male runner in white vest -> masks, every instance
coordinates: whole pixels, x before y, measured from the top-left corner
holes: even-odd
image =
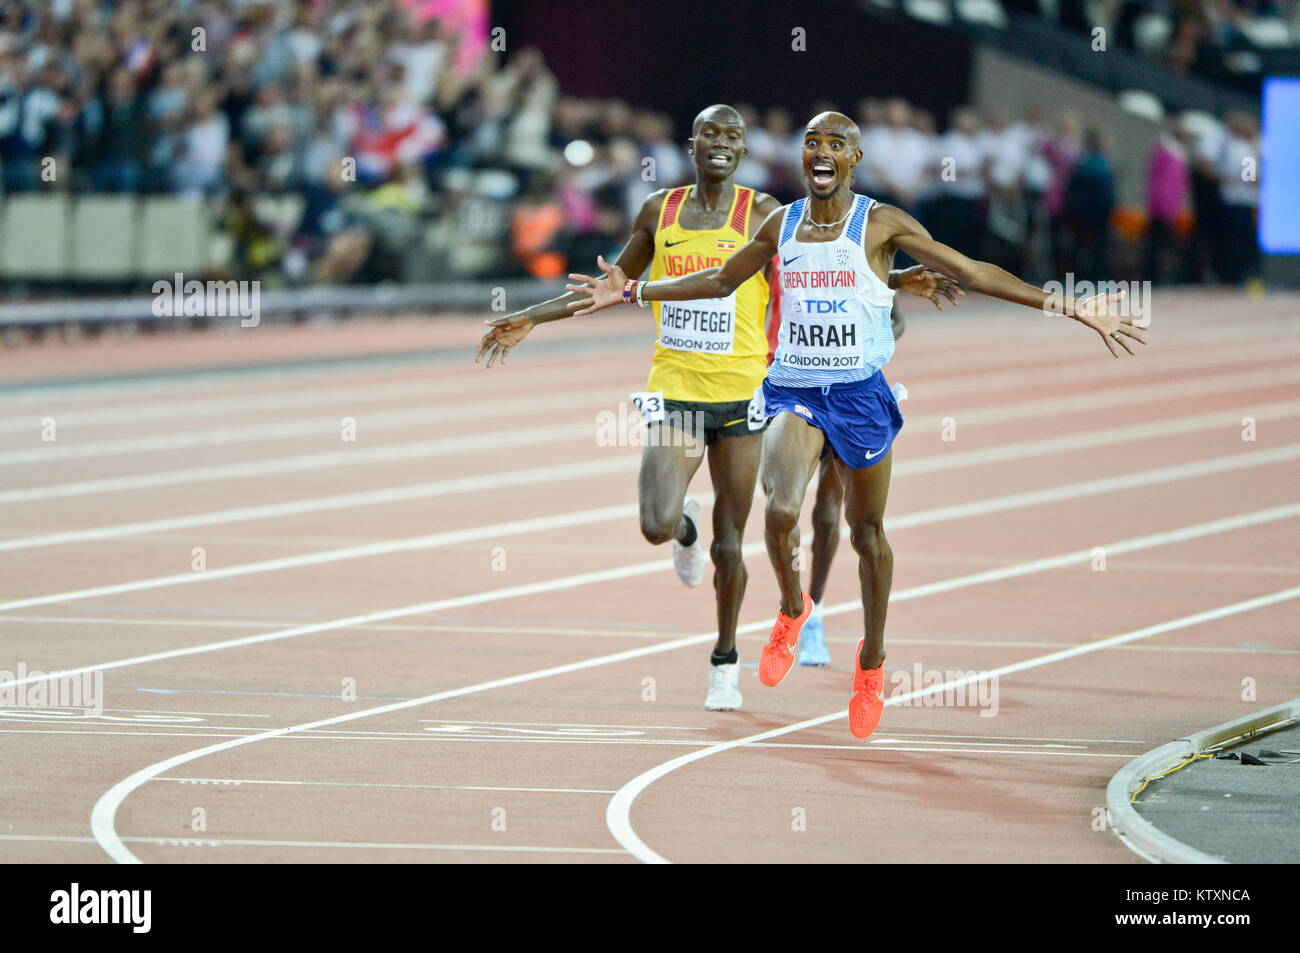
[[[816,116],[806,127],[802,161],[808,196],[769,215],[752,239],[722,266],[680,278],[639,284],[601,259],[602,279],[573,274],[569,289],[589,296],[577,314],[588,314],[632,296],[644,301],[687,300],[726,296],[779,253],[782,273],[782,330],[776,357],[751,406],[751,422],[757,427],[772,422],[764,443],[760,474],[767,498],[764,535],[783,601],[758,669],[762,683],[778,685],[793,665],[800,631],[812,612],[812,599],[803,593],[795,557],[799,543],[798,519],[807,486],[822,454],[832,453],[843,483],[851,542],[859,558],[865,634],[858,648],[849,712],[852,735],[865,739],[875,730],[883,710],[884,627],[894,561],[882,527],[891,469],[891,445],[903,421],[881,371],[895,349],[889,319],[893,295],[886,282],[895,251],[900,250],[973,291],[1076,319],[1099,334],[1113,355],[1132,352],[1129,340],[1146,343],[1131,317],[1118,314],[1123,292],[1081,300],[1056,298],[993,265],[973,260],[938,242],[908,213],[851,192],[852,171],[862,158],[859,129],[847,116],[829,111]]]
[[[674,565],[684,584],[699,586],[706,568],[699,502],[686,497],[687,488],[703,459],[671,431],[682,430],[704,443],[715,493],[709,554],[714,565],[718,636],[711,655],[705,708],[731,711],[743,705],[734,635],[748,575],[742,557],[743,534],[752,503],[763,435],[747,423],[747,407],[766,372],[767,343],[764,332],[769,292],[766,276],[757,271],[738,286],[732,301],[655,307],[659,332],[644,393],[636,394],[639,408],[652,429],[644,447],[638,487],[641,529],[646,540],[657,545],[671,540]],[[735,108],[717,103],[696,116],[686,148],[695,165],[696,179],[692,186],[657,191],[646,199],[616,264],[636,276],[649,266],[651,279],[680,275],[723,264],[780,205],[772,196],[734,184],[735,173],[747,152],[745,123]],[[493,321],[481,341],[476,360],[501,361],[536,325],[570,317],[581,295],[567,294]],[[922,298],[948,293],[943,279],[918,267],[894,273],[895,284]]]

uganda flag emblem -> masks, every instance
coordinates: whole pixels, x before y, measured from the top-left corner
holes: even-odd
[[[720,252],[734,252],[736,249],[736,244],[734,241],[718,239],[716,245],[716,250]]]

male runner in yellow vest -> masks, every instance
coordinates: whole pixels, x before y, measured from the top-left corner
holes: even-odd
[[[697,301],[726,296],[780,255],[783,287],[781,343],[752,414],[772,424],[764,439],[762,478],[766,495],[765,534],[769,556],[781,590],[781,608],[759,662],[759,681],[774,687],[789,673],[802,629],[812,613],[812,598],[802,590],[797,560],[800,511],[811,475],[822,455],[833,454],[844,488],[851,543],[858,555],[865,635],[858,647],[848,713],[849,728],[857,739],[871,736],[883,711],[884,630],[894,558],[882,527],[892,467],[892,442],[904,422],[881,370],[895,351],[889,316],[896,283],[890,265],[900,250],[977,292],[1077,320],[1098,334],[1114,356],[1134,352],[1130,342],[1146,343],[1139,327],[1122,306],[1124,291],[1083,299],[1061,298],[1024,282],[996,266],[973,260],[938,242],[908,213],[852,192],[853,169],[862,159],[859,128],[843,114],[823,111],[806,127],[802,157],[807,196],[766,219],[749,243],[719,268],[646,284],[598,258],[603,277],[573,276],[568,291],[588,294],[577,315],[590,314],[631,296],[640,301]]]
[[[748,404],[766,374],[768,346],[765,329],[769,292],[765,270],[750,277],[725,298],[655,305],[658,335],[645,392],[632,397],[651,428],[644,447],[639,479],[640,524],[644,538],[656,545],[672,540],[675,571],[687,586],[699,586],[706,566],[699,535],[699,503],[684,496],[702,458],[689,450],[704,440],[714,490],[712,556],[719,632],[712,654],[706,709],[731,711],[742,706],[734,632],[748,576],[742,557],[743,533],[752,502],[760,458],[763,431],[749,429]],[[696,185],[654,192],[643,204],[617,265],[628,275],[641,275],[649,265],[651,280],[668,279],[722,266],[780,204],[772,196],[733,184],[736,170],[747,152],[745,123],[733,107],[715,104],[696,116],[687,149],[696,166]],[[489,367],[523,339],[534,325],[567,317],[586,296],[570,293],[496,320],[481,340],[475,363],[487,356]],[[891,274],[891,284],[932,300],[946,280],[919,267]]]

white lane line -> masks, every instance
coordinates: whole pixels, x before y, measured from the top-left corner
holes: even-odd
[[[0,503],[26,503],[42,500],[224,480],[244,479],[284,473],[311,472],[353,466],[442,457],[453,454],[499,450],[502,446],[517,447],[551,444],[563,440],[591,439],[595,444],[597,428],[594,416],[592,422],[515,429],[369,447],[358,446],[344,450],[313,453],[286,457],[154,472],[0,491]]]
[[[1028,491],[982,501],[977,501],[909,514],[887,521],[887,528],[891,530],[929,523],[1019,509],[1029,506],[1076,499],[1233,471],[1286,462],[1300,458],[1300,444],[1290,444],[1273,449],[1204,460],[1038,490]]]
[[[1038,648],[1060,647],[1078,644],[1056,640],[1009,640],[987,639],[950,639],[898,636],[891,636],[890,644],[907,644],[938,645],[955,647]],[[1288,655],[1300,654],[1300,649],[1263,648],[1247,646],[1150,646],[1134,645],[1119,647],[1119,651],[1169,653],[1209,653],[1213,654]],[[849,638],[826,638],[829,644],[856,645],[861,636]],[[848,672],[848,667],[830,666],[834,670]]]
[[[532,414],[605,403],[615,382],[601,388],[523,399],[519,393],[459,403],[436,399],[442,391],[455,391],[449,384],[439,389],[433,379],[293,392],[269,397],[263,394],[225,399],[139,406],[54,414],[65,438],[59,443],[0,452],[0,466],[235,444],[264,440],[339,433],[340,417],[333,416],[102,441],[80,442],[75,434],[78,427],[229,414],[250,410],[264,413],[272,403],[276,412],[298,407],[317,409],[323,403],[356,403],[404,396],[424,398],[426,405],[411,409],[351,412],[363,432],[415,425],[498,416],[523,410]],[[968,395],[1012,385],[1059,382],[1063,369],[1055,367],[1028,374],[1001,371],[990,374],[970,374],[933,383],[926,391],[926,398],[956,394]],[[0,420],[0,433],[29,431],[33,438],[41,431],[41,417],[34,416],[12,420]],[[1109,366],[1088,371],[1091,377],[1128,375],[1126,368]],[[1188,361],[1165,355],[1158,371],[1174,370]],[[1234,361],[1225,355],[1214,364],[1218,373]],[[1280,355],[1270,353],[1236,358],[1237,362]],[[1194,355],[1196,365],[1211,363],[1203,353]]]
[[[359,732],[309,733],[288,735],[273,740],[301,744],[380,742],[387,745],[399,743],[472,745],[480,744],[622,746],[633,747],[677,747],[698,748],[718,743],[705,739],[684,740],[639,738],[621,739],[572,739],[509,737],[460,737],[441,735],[422,736]],[[239,736],[222,735],[212,731],[144,731],[0,729],[0,735],[44,735],[143,738],[198,738],[208,742],[215,738],[230,738]],[[1103,757],[1132,759],[1132,754],[1062,751],[1055,749],[1016,749],[1001,747],[973,748],[963,747],[933,748],[902,742],[878,750],[895,751],[1018,755],[1031,754],[1049,757]],[[827,749],[861,752],[863,747],[846,744],[773,743],[755,743],[752,747]],[[246,730],[223,727],[222,731]]]
[[[0,688],[100,671],[104,671],[169,659],[218,651],[324,632],[350,628],[371,623],[541,594],[601,582],[613,581],[666,570],[672,566],[671,559],[661,559],[612,569],[582,574],[391,609],[378,611],[266,633],[159,652],[51,673],[43,676],[32,676],[0,682]]]
[[[1133,753],[1116,753],[1081,751],[1066,751],[1040,748],[970,747],[929,747],[907,744],[893,744],[870,749],[874,751],[888,751],[929,755],[935,754],[1046,758],[1089,758],[1132,759]],[[747,747],[757,748],[786,749],[834,750],[860,754],[865,750],[860,746],[845,744],[809,744],[770,742],[757,742]]]
[[[1287,367],[1268,371],[1239,373],[1189,381],[1163,382],[1126,388],[1111,388],[1092,393],[1077,393],[1017,403],[999,404],[965,409],[957,407],[945,414],[905,417],[910,425],[921,430],[939,430],[943,425],[944,417],[954,417],[959,427],[966,426],[1001,423],[1047,416],[1066,416],[1116,408],[1132,408],[1135,404],[1195,398],[1214,394],[1291,384],[1300,381],[1300,368]]]
[[[481,478],[461,478],[237,508],[88,529],[0,540],[0,552],[84,542],[313,513],[428,498],[519,484],[538,483],[625,470],[639,466],[639,456],[618,457],[619,463],[603,460],[495,474]],[[1065,436],[1000,445],[976,450],[946,452],[898,461],[894,469],[899,476],[923,474],[1071,452],[1143,440],[1160,439],[1220,428],[1238,429],[1243,414],[1252,416],[1257,422],[1289,418],[1300,413],[1300,399],[1175,418],[1143,424],[1089,431]]]
[[[224,717],[263,718],[272,717],[267,714],[259,714],[178,710],[118,708],[105,707],[99,710],[103,713],[123,713],[132,715],[169,717],[174,716],[201,716]],[[55,705],[42,709],[0,708],[0,718],[17,716],[24,711],[45,711],[48,718],[73,717],[79,718],[94,717],[85,715],[86,709],[73,707],[63,709]],[[326,697],[338,698],[337,694]]]
[[[517,486],[602,476],[633,470],[640,466],[640,457],[634,454],[605,455],[594,460],[417,483],[386,488],[229,509],[178,517],[165,518],[86,530],[77,530],[0,541],[0,552],[63,544],[84,542],[234,523],[441,497]]]
[[[602,745],[679,746],[696,747],[713,743],[709,740],[652,739],[643,737],[611,739],[579,737],[560,738],[547,736],[472,736],[455,733],[394,732],[355,730],[332,732],[298,732],[273,739],[279,742],[314,744],[324,742],[357,742],[443,744],[470,744],[489,743],[575,745]],[[150,724],[137,729],[116,730],[74,727],[61,728],[0,728],[0,735],[41,735],[119,737],[201,738],[207,740],[214,738],[243,736],[223,735],[219,732],[247,732],[248,726],[220,726],[190,725],[170,731],[145,729],[164,729],[164,725]]]
[[[1039,367],[950,375],[932,380],[921,374],[915,377],[917,398],[927,400],[938,397],[963,396],[1006,389],[1060,384],[1064,381],[1093,381],[1099,379],[1131,380],[1131,370],[1116,362],[1100,367],[1092,359],[1080,359]],[[1191,353],[1171,354],[1162,349],[1157,362],[1150,367],[1150,372],[1160,374],[1204,368],[1218,374],[1226,367],[1239,364],[1257,364],[1262,360],[1283,360],[1300,354],[1300,342],[1284,342],[1276,340],[1233,352],[1222,365],[1215,358],[1212,352],[1196,347]],[[932,365],[927,358],[921,364],[928,373]]]
[[[1144,745],[1145,741],[1126,739],[1066,738],[1048,738],[1033,736],[1013,736],[958,734],[928,731],[921,733],[895,732],[893,738],[882,739],[882,741],[904,741],[919,742],[925,740],[936,739],[940,742],[953,739],[969,738],[978,741],[1022,741],[1077,745],[1102,744],[1131,745]],[[859,746],[855,740],[854,746]]]
[[[375,632],[452,633],[631,638],[641,639],[665,637],[667,627],[652,630],[647,628],[604,628],[581,624],[572,628],[528,626],[482,625],[467,623],[420,625],[370,625],[357,628]],[[239,620],[217,619],[203,620],[187,619],[75,616],[20,616],[7,616],[0,621],[65,625],[109,625],[126,627],[257,628],[283,623],[285,619]],[[136,690],[172,694],[250,694],[297,695],[303,693],[248,692],[190,689],[141,688]],[[336,697],[336,694],[316,695],[308,693],[302,697]]]
[[[353,447],[348,450],[96,479],[0,491],[0,504],[25,502],[126,491],[221,480],[233,480],[275,474],[434,457],[453,452],[464,452],[550,442],[556,439],[578,439],[587,434],[594,439],[597,429],[594,417],[592,423],[546,428],[531,428],[413,443],[394,443],[375,448]],[[1300,381],[1300,367],[1279,371],[1214,376],[1209,379],[1110,389],[1096,393],[988,406],[960,411],[960,427],[968,427],[1119,407],[1131,407],[1136,403],[1199,397]],[[938,429],[944,425],[942,415],[908,418],[912,431]]]
[[[0,465],[10,466],[107,456],[122,457],[146,453],[238,445],[256,442],[315,436],[325,436],[336,442],[340,439],[342,417],[336,415],[263,424],[80,443],[67,439],[27,449],[0,451]],[[359,411],[348,414],[355,421],[357,437],[362,440],[371,432],[430,424],[455,422],[505,416],[515,417],[603,405],[610,399],[609,387],[557,395],[502,398],[458,404],[440,403],[436,406],[394,411]],[[594,419],[583,432],[594,435],[596,428]]]
[[[156,399],[162,391],[184,391],[187,396],[199,393],[206,395],[204,399],[220,399],[220,395],[235,390],[282,387],[287,384],[301,384],[306,387],[348,386],[340,381],[379,378],[397,373],[411,373],[418,370],[419,360],[396,362],[385,361],[381,355],[379,360],[348,363],[324,359],[320,362],[289,365],[245,365],[237,370],[198,368],[176,372],[141,370],[138,376],[128,378],[72,381],[52,384],[35,383],[13,387],[0,387],[0,408],[15,409],[32,404],[47,404],[53,400],[96,401],[121,397],[128,400]],[[449,369],[444,365],[437,370],[440,374]],[[462,382],[469,376],[459,375]]]
[[[637,514],[636,504],[619,504],[614,506],[476,527],[418,537],[326,550],[320,552],[210,569],[199,572],[180,573],[149,579],[4,602],[0,602],[0,612],[106,596],[233,578],[362,558],[443,547],[484,539],[494,539],[529,533],[628,518]]]
[[[136,844],[177,847],[274,847],[338,849],[441,851],[473,851],[490,852],[625,855],[626,851],[620,848],[587,848],[560,846],[484,845],[417,843],[348,842],[236,839],[179,838],[171,837],[128,837],[123,840]],[[93,844],[97,841],[92,837],[48,835],[26,835],[0,834],[0,841],[14,841]]]
[[[295,363],[243,364],[237,367],[201,367],[176,369],[141,369],[135,377],[70,381],[59,383],[20,382],[9,384],[0,381],[0,409],[14,409],[55,400],[91,401],[124,397],[128,400],[143,399],[170,391],[183,391],[186,397],[201,391],[216,399],[228,391],[262,387],[277,389],[287,383],[320,388],[347,386],[346,382],[423,373],[454,382],[467,390],[487,372],[471,362],[472,344],[464,348],[432,345],[413,354],[379,353],[351,353],[329,354]],[[652,340],[640,334],[613,334],[570,340],[571,352],[539,354],[511,365],[511,375],[553,376],[556,365],[572,366],[596,356],[606,362],[623,362],[634,368],[633,376],[643,376]],[[471,341],[477,341],[482,325],[475,321],[467,330]],[[1270,337],[1266,334],[1252,334],[1243,327],[1239,333],[1247,338]],[[465,361],[444,359],[456,351],[465,356]],[[589,363],[581,368],[583,375],[589,370]],[[1222,342],[1228,346],[1240,338]],[[1188,334],[1188,342],[1195,340],[1194,334]]]
[[[1080,432],[1057,437],[1004,444],[975,450],[946,452],[901,460],[894,465],[895,472],[913,475],[1033,458],[1140,441],[1157,440],[1218,429],[1239,433],[1243,416],[1252,416],[1257,422],[1287,419],[1300,414],[1300,399],[1165,419],[1134,425]]]
[[[177,586],[195,585],[234,578],[363,558],[430,549],[471,541],[566,527],[569,522],[585,524],[624,518],[637,510],[632,503],[617,506],[449,532],[329,550],[195,572],[189,571],[170,575],[0,602],[0,613],[30,608]],[[1094,496],[1300,459],[1300,443],[1264,450],[1232,455],[981,500],[907,514],[888,520],[887,527],[890,531]],[[762,543],[744,546],[746,555],[764,550]]]
[[[324,405],[375,402],[390,400],[439,401],[440,407],[457,407],[442,400],[445,395],[462,395],[466,390],[466,380],[449,380],[440,376],[373,383],[304,388],[290,391],[271,390],[232,397],[210,397],[184,401],[151,401],[145,404],[76,410],[62,410],[50,399],[40,411],[32,410],[22,416],[0,419],[0,433],[28,432],[39,434],[43,416],[54,416],[61,431],[79,427],[107,426],[221,416],[247,411],[259,413],[305,408],[318,409]],[[536,390],[540,373],[521,377],[513,373],[494,383],[493,395],[499,399],[528,400]],[[609,379],[609,388],[621,386],[623,374]],[[599,378],[585,375],[582,383],[590,385]],[[553,371],[546,370],[551,376],[547,386],[553,392]]]
[[[462,394],[478,369],[451,377],[440,371],[438,378],[414,377],[396,381],[386,380],[393,369],[369,368],[368,375],[379,380],[347,384],[332,380],[327,387],[310,383],[286,391],[271,373],[267,375],[263,390],[248,389],[247,380],[233,381],[227,376],[216,381],[228,386],[198,398],[187,400],[150,400],[146,403],[76,410],[59,406],[59,401],[78,398],[66,389],[32,390],[16,402],[11,394],[0,394],[0,408],[42,403],[44,408],[0,419],[0,433],[39,432],[41,416],[57,416],[60,425],[85,426],[132,424],[163,420],[179,420],[245,411],[283,410],[365,400],[430,399],[446,394]],[[976,393],[1007,384],[1056,384],[1076,369],[1086,369],[1088,378],[1128,376],[1127,370],[1080,355],[1077,347],[1043,340],[1035,348],[1035,362],[1018,369],[999,368],[990,372],[963,373],[958,377],[947,375],[926,385],[927,393]],[[1192,334],[1180,347],[1161,347],[1160,362],[1151,371],[1161,372],[1281,358],[1300,352],[1300,346],[1289,346],[1275,335],[1262,345],[1254,337],[1245,341],[1238,336],[1205,343]],[[514,368],[491,381],[494,395],[502,395],[507,389],[524,391],[536,386],[537,378],[554,376],[554,369],[543,363]],[[980,348],[962,348],[961,359],[945,358],[944,350],[918,350],[914,356],[923,356],[927,373],[969,372]],[[201,388],[202,373],[166,381],[170,389],[185,389],[188,396]],[[625,375],[616,369],[609,386],[618,386]],[[288,384],[303,384],[299,374],[285,374]],[[101,402],[107,395],[100,384],[92,397]],[[232,385],[245,392],[236,397],[224,397]],[[399,373],[417,373],[413,368],[397,368]],[[336,374],[349,380],[356,374]],[[585,385],[594,381],[590,376],[584,376]],[[151,394],[157,387],[144,388]]]
[[[33,722],[65,726],[60,728],[0,728],[0,734],[66,735],[83,736],[156,737],[223,737],[219,732],[245,732],[249,730],[248,726],[225,726],[175,722],[170,725],[160,721],[137,721],[115,720],[121,730],[100,729],[85,727],[91,722],[104,725],[104,720],[87,720],[36,718],[27,719],[20,717],[5,716],[0,719],[0,726],[14,723]],[[138,728],[129,728],[131,724],[138,725]]]
[[[553,728],[630,729],[660,731],[702,731],[707,729],[702,726],[683,726],[607,724],[577,723],[554,723],[491,721],[460,719],[440,719],[428,718],[419,720],[420,723],[429,723],[463,725],[505,726],[510,727]]]
[[[896,706],[930,695],[993,677],[999,678],[1125,644],[1134,641],[1300,598],[1299,586],[1114,636],[1003,666],[990,671],[944,681],[939,684],[885,699],[885,706]],[[846,709],[698,750],[663,763],[637,776],[623,786],[607,805],[606,824],[617,841],[645,863],[669,863],[664,857],[645,844],[632,827],[630,813],[635,798],[651,784],[679,768],[716,754],[807,729],[846,717]],[[833,609],[860,608],[860,602],[834,606]]]
[[[418,367],[418,359],[391,362],[391,354],[346,356],[360,360],[334,361],[327,355],[310,364],[247,367],[236,372],[198,368],[183,375],[147,376],[147,370],[134,379],[72,381],[58,386],[36,384],[0,389],[0,407],[15,407],[57,399],[93,400],[120,395],[145,397],[161,392],[182,390],[188,395],[203,387],[216,393],[236,388],[292,382],[328,388],[342,386],[338,381],[390,374],[395,369],[404,374]],[[1291,314],[1282,309],[1276,314],[1258,309],[1249,324],[1236,326],[1228,333],[1188,315],[1173,353],[1200,348],[1230,348],[1244,341],[1280,341],[1290,329]],[[970,321],[973,315],[983,315],[986,325],[1034,335],[1034,356],[1045,361],[1073,358],[1079,351],[1077,344],[1042,325],[1025,324],[1023,317],[1010,317],[996,306],[982,307],[976,302],[963,303],[960,321],[937,322],[955,327]],[[969,369],[973,362],[1005,363],[1005,348],[983,346],[980,342],[963,342],[961,359],[951,359],[951,343],[944,347],[929,347],[926,340],[917,339],[908,352],[934,359],[939,370]],[[602,344],[615,359],[637,362],[639,373],[648,354],[648,344],[638,335],[602,334]],[[441,364],[438,369],[439,376],[452,375],[460,387],[484,371],[467,363],[462,371],[455,365]],[[527,361],[510,367],[511,376],[552,369]],[[584,356],[576,352],[570,356],[554,355],[551,360],[571,360]],[[1179,308],[1179,298],[1173,297],[1172,309]]]
[[[96,803],[91,814],[92,833],[112,859],[120,863],[139,863],[138,859],[124,846],[115,829],[116,813],[122,802],[138,787],[179,766],[211,754],[273,738],[385,714],[447,700],[649,656],[685,647],[703,645],[716,639],[715,630],[651,645],[498,679],[319,720],[237,738],[179,754],[143,768],[112,786]],[[1107,544],[1106,551],[1116,555],[1194,539],[1300,516],[1300,503],[1230,517]],[[1030,561],[920,586],[891,594],[891,603],[1090,562],[1095,550],[1088,548],[1057,556]],[[738,626],[737,636],[766,630],[771,624],[766,620]],[[860,603],[855,601],[827,607],[825,615],[860,610]],[[664,569],[671,562],[663,560]]]
[[[300,626],[272,632],[163,651],[50,673],[42,676],[30,675],[23,678],[0,681],[0,689],[60,677],[67,677],[256,644],[363,625],[486,602],[501,601],[615,579],[632,577],[666,569],[670,564],[670,560],[654,560],[608,570],[485,592]],[[1265,522],[1288,517],[1300,511],[1300,503],[1263,511]],[[1016,494],[1009,498],[997,498],[989,503],[998,504],[998,509],[1007,508],[998,501],[1009,499],[1021,500],[1034,494]],[[763,544],[754,543],[743,548],[747,556],[762,551]],[[993,569],[975,575],[979,577],[997,578],[1002,569]],[[1110,548],[1106,551],[1112,558],[1129,550]],[[909,525],[921,525],[920,514],[913,514]],[[909,519],[904,517],[891,523],[891,529]],[[936,512],[951,513],[955,508],[943,508]],[[967,508],[962,508],[962,515],[975,515]],[[1223,521],[1202,525],[1213,526]]]
[[[342,787],[359,788],[505,792],[563,794],[614,794],[614,790],[529,787],[454,785],[385,783],[337,781],[312,781],[276,779],[230,779],[166,777],[153,779],[157,782],[172,782],[181,784],[235,786],[270,785]]]
[[[523,626],[486,626],[467,624],[393,625],[376,624],[355,627],[359,630],[375,632],[491,634],[611,638],[644,640],[664,638],[666,630],[591,628],[550,628]],[[85,616],[9,616],[0,621],[68,625],[96,624],[125,626],[262,628],[283,620],[198,622],[191,620],[101,618]],[[1012,638],[998,639],[891,635],[891,644],[903,644],[1011,648],[1046,648],[1077,644],[1057,639]],[[1300,654],[1300,648],[1282,648],[1258,644],[1240,643],[1228,646],[1127,646],[1123,651],[1235,654],[1247,653],[1288,655]],[[172,688],[138,687],[139,692],[175,695],[223,695],[315,698],[336,699],[338,693],[315,693],[225,690],[194,688]],[[855,645],[859,636],[827,635],[826,642],[833,645]],[[369,700],[393,700],[380,696],[357,696]],[[847,668],[831,665],[830,670],[848,671]]]

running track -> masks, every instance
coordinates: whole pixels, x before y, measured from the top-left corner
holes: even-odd
[[[36,708],[0,710],[0,860],[7,862],[235,862],[1024,861],[1138,862],[1096,819],[1108,779],[1127,759],[1179,735],[1300,695],[1300,342],[1297,298],[1162,293],[1154,299],[1153,345],[1135,359],[1114,360],[1083,330],[1008,306],[972,301],[940,316],[909,307],[909,329],[888,375],[909,387],[887,524],[897,563],[887,642],[891,706],[870,743],[854,742],[844,722],[851,652],[860,632],[855,560],[843,544],[828,594],[832,670],[796,670],[778,690],[762,688],[752,668],[777,603],[761,540],[761,491],[746,536],[751,583],[742,614],[743,712],[703,711],[712,591],[682,589],[663,550],[640,540],[634,508],[638,448],[598,445],[597,415],[643,387],[650,335],[626,316],[540,329],[501,371],[472,366],[477,320],[395,321],[31,347],[6,351],[0,378],[0,669],[103,671],[104,715]],[[915,665],[927,673],[1000,672],[996,715],[907,695]],[[89,386],[71,381],[111,372],[139,378]],[[272,373],[255,363],[315,361]],[[708,501],[707,468],[692,486]]]

